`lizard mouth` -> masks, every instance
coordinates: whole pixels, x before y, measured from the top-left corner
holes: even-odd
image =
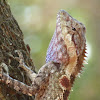
[[[68,27],[66,27],[67,26],[67,22],[69,21],[70,22],[69,20],[69,14],[65,11],[64,10],[61,10],[58,12],[58,14],[57,14],[57,21],[56,21],[56,32],[57,32],[57,34],[62,34],[62,33],[68,34]],[[70,25],[69,25],[69,28],[70,28]],[[64,32],[61,31],[64,30]],[[67,31],[65,32],[65,31]],[[68,20],[68,21],[67,20]]]
[[[65,10],[60,10],[57,15],[62,16],[63,18],[66,17],[64,18],[68,17],[73,18],[72,16],[68,14]],[[68,19],[67,18],[67,20],[68,20]]]
[[[56,24],[61,25],[62,25],[62,22],[64,26],[64,20],[66,24],[67,19],[68,21],[69,19],[69,15],[66,11],[62,10],[60,10],[57,15],[57,20]]]
[[[65,11],[64,10],[60,10],[57,15],[56,29],[57,33],[60,33],[61,32],[61,33],[64,33],[66,36],[67,34],[72,34],[75,33],[75,31],[76,29],[72,26],[72,22],[74,22],[75,21],[74,18],[68,14],[68,13]],[[72,32],[72,31],[74,31]],[[74,21],[73,21],[74,20]]]

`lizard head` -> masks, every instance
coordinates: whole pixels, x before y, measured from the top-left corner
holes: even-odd
[[[46,58],[46,62],[52,61],[65,65],[67,65],[69,61],[69,57],[72,55],[74,55],[73,52],[74,50],[74,53],[78,54],[77,55],[78,58],[81,54],[82,55],[84,56],[85,52],[84,50],[86,45],[85,32],[86,30],[84,25],[69,15],[66,11],[62,10],[60,10],[57,15],[56,29],[54,34],[49,45],[47,52]],[[68,51],[69,49],[69,53]],[[72,50],[73,48],[73,51]]]
[[[64,10],[60,10],[57,15],[56,31],[57,33],[61,32],[59,33],[63,36],[60,36],[64,39],[62,40],[70,39],[68,40],[73,41],[74,45],[75,45],[77,54],[78,56],[81,55],[85,47],[86,43],[85,35],[86,31],[86,29],[84,25],[85,24],[83,24],[75,19],[71,16],[65,11]]]

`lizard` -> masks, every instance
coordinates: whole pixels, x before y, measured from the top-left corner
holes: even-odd
[[[41,67],[37,74],[35,73],[30,69],[26,66],[23,58],[23,54],[19,51],[21,50],[16,50],[17,54],[18,52],[19,57],[14,57],[10,55],[10,56],[18,61],[19,61],[19,67],[21,67],[26,73],[31,80],[33,85],[29,86],[17,80],[12,78],[7,74],[2,71],[4,70],[0,70],[0,82],[6,84],[17,91],[30,96],[35,95],[35,100],[68,100],[68,97],[71,89],[73,85],[75,79],[78,75],[79,72],[80,74],[83,67],[83,65],[86,55],[86,40],[85,36],[86,30],[85,25],[75,19],[65,11],[64,10],[60,10],[57,15],[56,27],[55,31],[48,48],[47,51],[46,60],[46,64]],[[0,66],[1,69],[6,66],[6,65],[2,63]]]

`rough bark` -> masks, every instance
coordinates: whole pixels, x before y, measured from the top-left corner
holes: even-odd
[[[26,75],[24,71],[19,68],[18,69],[18,64],[20,64],[9,55],[14,55],[12,56],[16,57],[18,56],[16,52],[14,51],[19,50],[23,53],[25,62],[28,67],[29,65],[32,70],[35,70],[35,68],[33,64],[32,59],[30,57],[30,50],[29,46],[24,43],[23,38],[23,34],[20,28],[19,27],[18,23],[16,21],[11,12],[10,7],[7,2],[6,0],[0,0],[0,63],[5,63],[8,67],[9,75],[13,78],[18,80],[26,84],[31,85],[31,81],[30,80]],[[9,87],[5,86],[7,85],[1,84],[0,85],[0,100],[34,100],[34,96],[30,97],[21,93],[18,93],[14,90]],[[7,68],[5,71],[6,72]]]

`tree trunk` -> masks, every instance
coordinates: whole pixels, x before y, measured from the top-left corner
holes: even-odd
[[[33,64],[32,59],[30,57],[30,47],[24,43],[23,38],[23,34],[19,27],[18,23],[16,21],[11,13],[10,7],[9,6],[6,0],[0,0],[0,63],[5,63],[8,67],[8,68],[9,73],[8,73],[11,77],[20,81],[26,84],[31,85],[31,81],[26,75],[24,71],[19,68],[18,69],[18,65],[19,63],[10,56],[13,55],[14,57],[18,57],[18,54],[14,51],[19,50],[20,50],[24,56],[25,64],[31,68],[33,70],[35,70],[35,68]],[[18,93],[14,90],[9,87],[8,87],[5,85],[4,84],[0,84],[0,100],[34,100],[34,96],[30,97],[21,93]],[[5,73],[7,70],[7,69],[5,69]]]

